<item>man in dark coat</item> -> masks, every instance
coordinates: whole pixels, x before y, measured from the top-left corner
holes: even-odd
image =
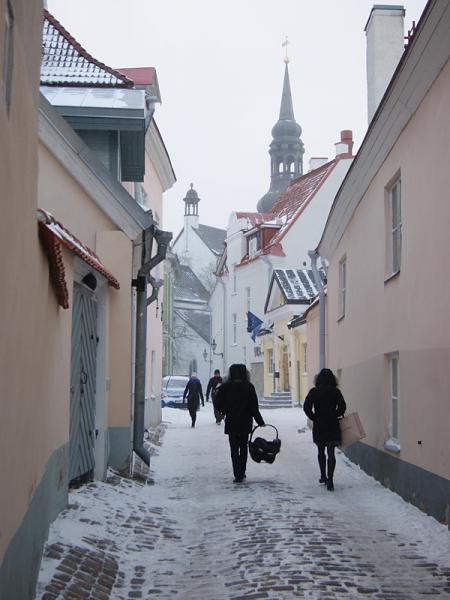
[[[187,396],[188,409],[191,417],[192,423],[191,427],[195,427],[196,417],[197,410],[199,409],[200,400],[201,398],[202,406],[204,406],[204,400],[201,383],[197,377],[197,373],[193,372],[186,386],[183,396],[183,404]]]
[[[242,482],[246,475],[246,469],[248,450],[248,440],[253,427],[253,419],[261,426],[266,426],[259,411],[258,400],[254,386],[249,382],[246,366],[242,364],[234,364],[230,366],[229,379],[218,388],[216,399],[216,405],[221,414],[225,416],[225,432],[229,437],[229,441],[234,475],[236,483]]]
[[[220,372],[217,368],[214,372],[214,376],[209,380],[206,392],[206,401],[210,400],[209,399],[209,395],[211,394],[211,399],[213,404],[214,414],[216,420],[216,424],[220,426],[221,420],[221,415],[216,406],[216,393],[219,385],[222,384],[222,377],[220,376]]]

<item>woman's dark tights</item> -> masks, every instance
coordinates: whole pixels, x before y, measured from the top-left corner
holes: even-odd
[[[326,479],[332,481],[336,463],[335,454],[335,444],[332,443],[328,444],[318,444],[318,459],[321,475],[321,479]],[[327,451],[327,459],[325,453],[325,448]]]

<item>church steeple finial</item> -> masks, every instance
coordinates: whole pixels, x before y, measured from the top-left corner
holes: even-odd
[[[271,182],[269,190],[258,202],[257,208],[258,212],[271,212],[273,205],[286,188],[291,180],[303,174],[303,162],[304,146],[300,137],[302,132],[300,125],[295,121],[288,67],[289,60],[286,49],[286,54],[284,60],[285,66],[282,95],[278,122],[272,128],[272,140],[269,151],[271,159]],[[287,47],[288,39],[282,45]]]

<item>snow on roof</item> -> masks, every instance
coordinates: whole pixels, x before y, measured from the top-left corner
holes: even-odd
[[[236,212],[236,219],[247,219],[248,223],[248,227],[254,227],[257,225],[266,221],[269,221],[275,217],[272,213],[244,212]]]
[[[199,224],[198,228],[192,228],[202,240],[215,255],[218,256],[222,253],[227,233],[225,229]]]
[[[210,295],[199,279],[189,266],[185,265],[177,265],[174,270],[174,299],[179,301],[196,302],[207,302]]]
[[[42,209],[38,209],[38,220],[40,237],[46,251],[49,260],[51,277],[59,303],[64,309],[69,307],[69,297],[67,285],[65,277],[65,269],[60,245],[63,245],[81,258],[86,263],[106,278],[112,287],[116,289],[120,289],[120,285],[117,279],[108,271],[99,258],[92,250],[78,239],[49,213]]]
[[[316,287],[312,270],[308,269],[274,269],[274,277],[280,288],[287,302],[311,302],[319,292]],[[320,270],[319,272],[323,281],[325,280],[325,274]]]
[[[210,334],[211,316],[209,312],[199,310],[183,309],[175,308],[174,313],[180,318],[194,331],[209,344],[210,342]]]
[[[42,46],[41,75],[41,84],[46,85],[82,86],[97,87],[133,87],[133,81],[126,76],[102,63],[89,54],[48,11],[44,9],[44,16]]]
[[[258,222],[274,222],[281,225],[265,247],[261,248],[251,257],[246,256],[241,262],[241,265],[246,264],[256,259],[260,256],[269,254],[283,256],[284,254],[281,244],[281,240],[286,234],[312,200],[317,192],[333,170],[339,160],[334,159],[331,161],[297,178],[290,183],[283,194],[279,198],[272,208],[273,214],[261,214],[262,219]],[[243,215],[255,213],[235,213]]]

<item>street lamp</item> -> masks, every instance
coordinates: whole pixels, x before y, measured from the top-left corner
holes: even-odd
[[[219,356],[223,358],[223,353],[216,353],[215,351],[217,347],[217,342],[216,344],[214,337],[211,344],[211,346],[213,355]]]

